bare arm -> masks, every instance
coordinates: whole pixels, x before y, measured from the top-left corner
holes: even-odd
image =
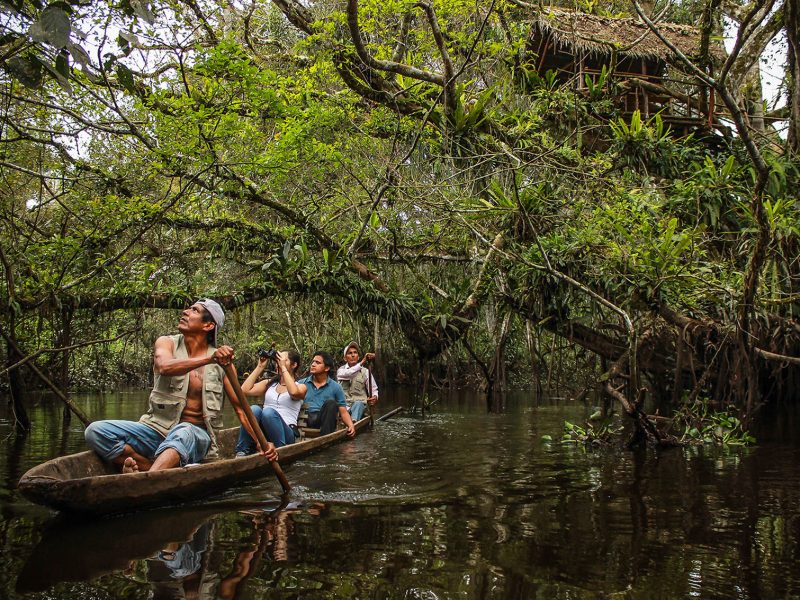
[[[241,386],[243,391],[247,396],[258,397],[263,396],[266,391],[268,380],[257,381],[266,366],[266,359],[259,359],[259,360],[256,366]]]
[[[161,375],[170,376],[176,376],[183,375],[197,368],[213,363],[224,365],[230,362],[233,358],[233,349],[227,345],[216,349],[213,355],[193,358],[179,359],[174,357],[174,344],[170,336],[161,336],[156,340],[154,348],[154,370]]]
[[[349,412],[346,407],[341,407],[340,405],[339,410],[340,418],[347,428],[347,437],[351,437],[351,438],[355,436],[355,430],[353,422]]]
[[[298,384],[295,380],[290,368],[289,360],[285,353],[281,353],[280,360],[276,361],[278,372],[283,375],[283,382],[286,386],[288,392],[293,399],[298,400],[304,399],[307,389],[306,384]]]

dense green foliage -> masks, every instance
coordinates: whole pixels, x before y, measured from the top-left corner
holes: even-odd
[[[746,129],[727,136],[709,133],[679,138],[658,115],[624,114],[612,100],[618,84],[606,67],[577,92],[552,71],[540,71],[530,45],[534,10],[523,3],[442,1],[432,6],[373,0],[344,6],[323,2],[250,5],[170,2],[15,7],[18,23],[8,27],[2,87],[2,302],[10,310],[0,326],[23,354],[76,345],[66,366],[56,351],[37,360],[62,382],[92,386],[144,379],[153,337],[173,327],[174,315],[157,315],[149,308],[179,308],[200,294],[218,297],[232,313],[225,339],[245,355],[272,341],[308,352],[317,347],[336,349],[353,337],[378,348],[384,357],[384,376],[404,380],[426,364],[437,382],[470,383],[475,375],[501,388],[507,381],[591,388],[611,363],[630,352],[653,394],[658,395],[667,370],[673,388],[704,388],[749,414],[755,409],[745,388],[763,390],[756,369],[735,366],[743,355],[754,365],[755,350],[742,341],[728,367],[742,368],[743,388],[703,381],[704,369],[720,369],[716,354],[744,339],[776,355],[792,354],[791,321],[800,309],[798,168],[791,145],[770,131],[752,142]],[[672,19],[696,22],[705,7],[688,4],[672,7]],[[698,362],[689,374],[676,339],[684,339]],[[670,360],[636,344],[649,338]],[[595,12],[619,15],[619,7],[592,5]],[[638,384],[623,393],[635,400]],[[9,365],[22,358],[8,350]],[[566,374],[586,372],[585,382]]]

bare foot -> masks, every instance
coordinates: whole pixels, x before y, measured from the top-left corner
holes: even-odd
[[[122,472],[123,474],[130,473],[134,473],[139,472],[139,467],[135,460],[131,457],[127,457],[123,463]]]

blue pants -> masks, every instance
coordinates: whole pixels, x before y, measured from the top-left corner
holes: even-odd
[[[366,408],[366,401],[354,401],[348,410],[349,410],[352,420],[355,422],[363,418]]]
[[[139,454],[151,460],[159,456],[164,450],[171,448],[179,453],[181,466],[192,463],[198,463],[206,456],[211,444],[210,436],[205,429],[186,422],[179,423],[171,429],[165,438],[151,427],[138,422],[119,420],[105,420],[91,423],[84,432],[87,444],[105,460],[111,462],[122,454],[126,444]]]
[[[279,413],[270,407],[264,408],[255,404],[251,409],[268,441],[272,442],[277,447],[281,447],[295,442],[295,434],[291,427],[285,423]],[[242,452],[246,454],[252,454],[256,448],[256,443],[242,425],[240,427],[239,435],[236,447],[236,452]]]

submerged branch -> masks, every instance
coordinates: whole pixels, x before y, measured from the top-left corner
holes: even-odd
[[[84,426],[88,426],[91,422],[87,415],[58,388],[34,363],[28,363],[30,368],[38,378],[58,396],[61,400],[78,418],[82,422]],[[20,356],[25,356],[16,343],[0,325],[0,333],[10,347]]]

